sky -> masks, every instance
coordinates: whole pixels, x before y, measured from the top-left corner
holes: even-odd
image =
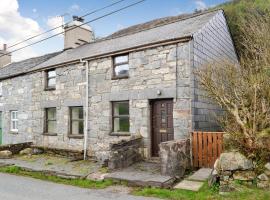
[[[105,6],[117,1],[119,0],[0,0],[0,50],[5,43],[9,46],[30,37],[41,33],[45,31],[58,26],[71,20],[73,15],[83,15],[94,10]],[[158,18],[192,12],[196,9],[202,10],[220,4],[229,0],[146,0],[145,2],[89,24],[95,32],[96,37],[104,37],[118,30],[137,24],[149,21]],[[42,55],[48,53],[63,50],[63,35],[60,35],[49,40],[13,53],[12,56],[12,61],[17,61],[28,58]],[[102,11],[86,17],[85,20],[89,21],[110,12],[135,2],[139,0],[125,0],[119,4]],[[9,49],[11,51],[30,44],[34,42],[62,31],[61,28],[52,32],[31,40]]]

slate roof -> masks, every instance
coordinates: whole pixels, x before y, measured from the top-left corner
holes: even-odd
[[[34,67],[46,61],[55,56],[60,54],[62,52],[55,52],[53,53],[47,54],[42,56],[31,58],[17,62],[10,63],[10,64],[5,66],[5,67],[0,68],[0,79],[3,79],[7,77],[14,76],[31,71],[33,68]]]
[[[128,28],[117,32],[106,38],[78,47],[79,48],[64,51],[63,53],[47,61],[36,67],[35,69],[41,69],[45,67],[54,66],[78,60],[80,59],[84,59],[115,52],[153,43],[161,42],[163,41],[191,36],[198,31],[217,14],[224,11],[220,10],[214,10],[216,11],[204,12],[195,14],[183,16],[183,15],[174,17],[164,18],[152,21],[153,22],[146,23]]]
[[[105,38],[97,40],[91,43],[83,45],[77,48],[45,55],[40,57],[32,58],[16,63],[12,63],[4,68],[0,68],[0,79],[7,77],[29,72],[33,70],[39,70],[47,67],[60,65],[61,64],[102,55],[133,48],[149,44],[156,43],[168,40],[178,39],[192,36],[193,34],[197,32],[218,13],[224,11],[220,10],[215,10],[213,11],[209,11],[198,13],[161,18],[120,30]]]

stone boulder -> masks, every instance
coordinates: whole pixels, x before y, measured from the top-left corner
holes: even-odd
[[[261,173],[258,177],[257,176],[258,180],[265,181],[269,181],[269,180],[268,176],[264,173],[262,175]]]
[[[256,175],[254,171],[236,171],[233,175],[234,180],[247,181],[251,181],[255,179],[256,177]]]
[[[268,176],[270,177],[270,162],[265,165],[265,169],[266,169],[264,173]]]
[[[159,155],[160,153],[161,167],[161,174],[164,175],[173,177],[182,178],[184,175],[186,169],[190,168],[190,140],[186,139],[181,139],[183,140],[179,140],[164,142],[160,144],[160,150]]]
[[[8,150],[3,150],[5,151],[0,151],[0,159],[6,159],[11,158],[12,154],[12,152]]]
[[[219,162],[220,168],[223,171],[243,170],[249,170],[253,169],[254,166],[251,160],[247,159],[245,156],[238,152],[231,152],[227,153],[222,153],[220,156]]]
[[[21,155],[32,155],[33,150],[31,149],[33,148],[27,148],[22,150],[18,153]]]
[[[44,152],[44,150],[40,148],[32,148],[32,154],[34,155],[43,154]]]

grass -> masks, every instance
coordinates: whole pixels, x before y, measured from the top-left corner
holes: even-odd
[[[112,180],[96,181],[89,180],[83,179],[66,179],[52,175],[48,175],[41,172],[34,172],[26,171],[19,167],[15,166],[9,166],[5,167],[0,167],[0,172],[5,173],[30,177],[38,179],[52,182],[57,183],[75,186],[83,188],[100,189],[101,189],[114,185],[114,182]]]
[[[211,188],[208,187],[206,182],[198,192],[194,192],[185,190],[174,190],[154,188],[137,188],[133,190],[132,194],[135,195],[140,196],[155,197],[163,199],[180,200],[229,200],[233,199],[238,200],[266,200],[270,199],[270,191],[262,190],[256,188],[251,186],[249,187],[236,183],[238,187],[238,191],[225,195],[219,195],[218,190],[219,189],[217,185]],[[87,180],[83,179],[66,179],[52,175],[48,175],[41,172],[32,172],[26,171],[19,167],[15,166],[9,166],[5,167],[0,167],[0,172],[5,173],[30,177],[51,182],[69,185],[85,188],[98,189],[102,189],[111,186],[115,184],[112,180],[96,181]],[[126,184],[121,182],[121,186]]]
[[[239,200],[266,200],[270,199],[270,191],[261,190],[256,188],[250,188],[243,186],[238,186],[241,188],[240,191],[229,193],[231,194],[223,195],[219,195],[217,186],[210,188],[208,186],[206,182],[201,189],[197,192],[195,192],[184,190],[173,190],[154,188],[142,188],[134,190],[133,194],[136,195],[140,196],[155,197],[163,199],[180,200],[232,200],[230,199]]]

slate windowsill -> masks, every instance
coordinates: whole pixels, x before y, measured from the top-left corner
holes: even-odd
[[[17,131],[9,131],[9,134],[18,135],[20,133]]]
[[[112,132],[108,135],[113,136],[130,136],[132,135],[128,132]]]
[[[43,133],[44,136],[57,136],[57,134],[55,133]]]
[[[75,135],[69,134],[68,137],[74,139],[83,139],[84,137],[84,135]]]
[[[43,90],[48,91],[52,91],[57,89],[54,87],[48,87]]]

